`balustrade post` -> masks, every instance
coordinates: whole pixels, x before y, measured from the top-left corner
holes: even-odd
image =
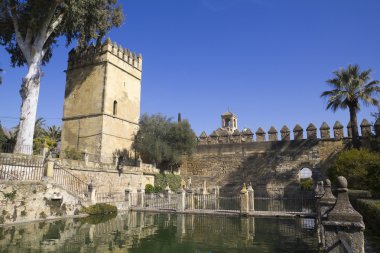
[[[53,178],[54,174],[54,166],[55,162],[53,158],[50,155],[47,159],[47,161],[44,166],[44,176],[48,178]]]
[[[138,194],[138,203],[137,203],[139,207],[143,208],[144,206],[144,200],[145,190],[141,188],[137,190]]]
[[[248,195],[248,210],[249,212],[254,211],[254,190],[251,184],[249,184],[247,189]]]
[[[240,214],[243,215],[247,215],[248,213],[249,208],[248,207],[248,192],[245,183],[244,183],[241,191],[240,192],[240,198],[241,196],[240,203],[241,201],[240,210]]]
[[[96,194],[96,187],[92,182],[92,180],[88,186],[88,192],[90,199],[91,204],[93,205],[97,203]]]
[[[193,210],[194,208],[194,194],[192,190],[193,189],[189,189],[187,192],[188,196],[188,209]]]
[[[125,188],[125,200],[127,203],[127,208],[129,209],[132,205],[132,193],[131,189],[127,188],[126,190]]]
[[[88,166],[89,158],[89,154],[86,148],[84,151],[84,161],[86,166]]]
[[[185,209],[185,198],[186,194],[184,190],[181,188],[178,193],[179,196],[177,198],[178,201],[177,206],[177,211],[183,212]]]
[[[364,232],[365,226],[362,217],[352,206],[349,200],[347,184],[347,179],[341,176],[338,179],[338,193],[337,200],[332,210],[327,213],[327,219],[322,222],[324,230],[324,234],[325,252],[334,253],[342,252],[342,248],[349,248],[350,252],[361,253],[365,253],[364,244]]]
[[[169,208],[170,208],[171,202],[171,190],[168,184],[164,190],[164,195],[165,197],[168,201]]]

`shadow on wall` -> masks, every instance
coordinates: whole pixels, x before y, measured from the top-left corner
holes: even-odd
[[[260,143],[253,143],[249,145],[243,145],[242,152],[234,152],[224,153],[222,149],[231,149],[231,144],[218,145],[220,150],[217,151],[217,155],[209,151],[203,153],[198,153],[199,164],[201,165],[212,157],[215,162],[206,168],[198,169],[195,176],[191,175],[184,176],[191,176],[196,186],[203,180],[207,181],[209,185],[216,185],[220,186],[220,194],[226,196],[239,194],[243,183],[252,183],[255,192],[255,196],[262,197],[279,197],[284,196],[289,197],[300,194],[299,172],[304,167],[309,167],[312,171],[312,177],[315,183],[325,178],[326,170],[328,166],[336,155],[347,146],[348,141],[325,140],[323,141],[317,139],[313,140],[305,140],[283,141]]]

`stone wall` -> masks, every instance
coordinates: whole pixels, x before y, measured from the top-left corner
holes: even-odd
[[[0,219],[0,224],[5,224],[17,222],[24,222],[55,217],[78,214],[81,207],[81,205],[77,198],[58,186],[51,183],[40,181],[9,181],[0,180],[0,204],[1,208]]]
[[[197,151],[191,156],[185,156],[183,164],[180,169],[181,175],[187,182],[191,177],[192,187],[201,187],[205,179],[209,188],[217,184],[220,188],[221,195],[236,195],[240,190],[243,182],[251,182],[255,191],[255,196],[289,196],[298,192],[300,188],[299,183],[299,173],[302,168],[306,167],[312,170],[314,181],[324,179],[326,170],[328,164],[334,156],[348,145],[349,139],[328,139],[324,140],[316,139],[307,139],[305,140],[282,141],[266,142],[236,143],[229,143],[213,145],[201,145],[197,146]]]

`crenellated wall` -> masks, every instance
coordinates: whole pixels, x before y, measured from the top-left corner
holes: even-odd
[[[180,171],[184,180],[191,180],[193,187],[202,187],[204,179],[210,188],[218,184],[223,195],[233,195],[238,193],[243,182],[252,183],[256,196],[289,196],[300,193],[300,170],[305,167],[312,170],[314,182],[325,178],[327,168],[333,157],[344,149],[350,144],[351,130],[350,124],[347,128],[348,138],[344,134],[344,126],[339,122],[334,123],[332,135],[330,135],[330,127],[325,121],[319,128],[321,138],[317,138],[317,128],[311,123],[306,129],[306,133],[300,125],[296,125],[291,132],[287,126],[282,127],[279,133],[273,126],[269,129],[267,134],[261,127],[256,132],[256,139],[251,129],[246,129],[239,133],[235,130],[232,134],[227,134],[217,130],[208,136],[203,132],[199,138],[196,152],[191,156],[185,156]],[[362,134],[361,139],[364,146],[368,145],[372,134],[371,125],[366,119],[360,125]],[[376,134],[380,135],[380,121],[376,121],[374,128]]]
[[[317,139],[317,127],[312,123],[307,126],[305,130],[298,124],[291,131],[287,125],[285,125],[278,132],[273,125],[266,133],[263,128],[259,127],[255,133],[250,128],[246,128],[240,132],[237,128],[232,134],[225,130],[220,128],[214,131],[208,136],[204,131],[197,139],[199,145],[221,144],[226,143],[241,143],[273,141],[284,141],[310,139]],[[352,133],[351,124],[347,124],[347,136],[344,135],[344,126],[337,120],[333,126],[332,136],[330,133],[331,127],[325,122],[323,122],[319,129],[320,135],[320,139],[324,140],[331,139],[340,140],[346,137],[351,139]],[[364,118],[360,125],[362,139],[372,136],[372,125]],[[380,120],[377,120],[373,127],[376,135],[380,135]],[[291,132],[293,132],[293,139],[291,136]],[[256,135],[256,138],[253,136]]]

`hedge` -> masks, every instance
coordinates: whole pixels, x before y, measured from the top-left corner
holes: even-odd
[[[358,199],[356,202],[356,207],[357,211],[361,213],[363,217],[365,223],[367,227],[373,231],[379,231],[380,227],[380,200],[366,199]]]

